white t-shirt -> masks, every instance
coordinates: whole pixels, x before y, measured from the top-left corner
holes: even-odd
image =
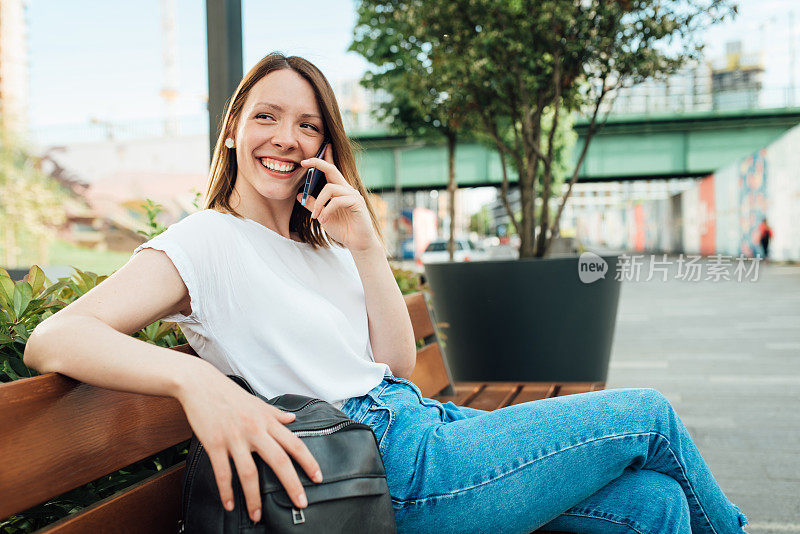
[[[206,209],[188,216],[134,250],[134,254],[146,247],[164,251],[178,270],[190,293],[192,313],[188,316],[178,313],[162,318],[167,321],[179,323],[189,343],[197,354],[225,374],[237,374],[246,378],[252,387],[267,398],[286,393],[295,393],[323,399],[340,408],[348,398],[363,395],[381,382],[384,375],[392,373],[388,365],[374,362],[369,336],[364,290],[350,250],[332,244],[330,248],[318,248],[286,238],[253,220]]]

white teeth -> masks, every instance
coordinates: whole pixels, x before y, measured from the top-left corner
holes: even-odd
[[[288,172],[293,170],[297,165],[293,163],[282,163],[280,164],[272,162],[275,160],[269,160],[266,158],[261,158],[260,161],[263,166],[272,170],[283,172]]]

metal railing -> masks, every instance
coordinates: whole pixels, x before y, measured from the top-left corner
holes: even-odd
[[[678,114],[696,112],[722,112],[790,108],[800,105],[800,91],[796,88],[779,88],[773,87],[758,89],[736,89],[712,91],[708,90],[700,91],[677,89],[666,86],[638,86],[620,89],[605,105],[601,111],[605,112],[610,109],[613,116],[632,115]]]
[[[707,87],[696,87],[691,84],[678,85],[674,80],[661,83],[649,82],[632,87],[620,89],[614,97],[607,99],[602,110],[605,114],[609,109],[612,116],[638,115],[663,115],[699,112],[723,112],[765,109],[792,108],[800,105],[800,92],[799,88],[773,87],[757,89],[712,91]],[[97,121],[90,123],[41,127],[30,130],[29,141],[35,145],[43,147],[69,143],[86,143],[121,140],[164,137],[170,135],[184,137],[198,135],[208,135],[208,119],[205,113],[176,117],[169,125],[164,118],[136,119],[117,121]],[[344,112],[345,130],[365,133],[365,124],[379,132],[386,129],[373,119]]]

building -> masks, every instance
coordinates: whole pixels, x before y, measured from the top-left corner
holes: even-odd
[[[23,137],[27,134],[28,122],[28,105],[29,83],[27,43],[28,24],[27,17],[27,4],[25,0],[0,0],[0,123],[5,131]]]
[[[742,109],[750,109],[759,108],[761,103],[762,82],[764,67],[759,54],[743,54],[741,41],[726,43],[726,53],[725,58],[712,63],[712,82],[713,110]]]
[[[333,85],[345,128],[349,133],[385,129],[373,116],[371,112],[379,107],[381,103],[387,101],[389,97],[384,91],[372,91],[363,87],[358,79],[337,80]]]

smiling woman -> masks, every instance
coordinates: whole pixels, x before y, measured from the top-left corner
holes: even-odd
[[[308,61],[298,57],[273,53],[266,56],[248,72],[239,85],[230,102],[223,121],[222,132],[215,149],[209,178],[205,207],[255,220],[285,237],[319,246],[327,246],[326,239],[341,244],[335,229],[323,230],[318,220],[312,218],[313,203],[303,207],[295,197],[302,189],[306,168],[301,163],[316,154],[326,137],[330,139],[331,148],[321,159],[334,166],[345,185],[357,191],[364,200],[364,216],[368,217],[378,239],[383,242],[380,227],[355,164],[353,150],[345,133],[333,91],[322,73]],[[336,180],[325,170],[327,182]],[[284,217],[282,213],[290,213],[288,219]]]

